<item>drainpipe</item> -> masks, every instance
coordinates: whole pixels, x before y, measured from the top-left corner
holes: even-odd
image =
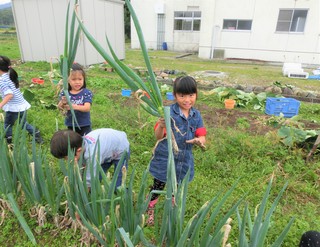
[[[210,59],[213,59],[214,51],[215,49],[215,45],[217,38],[218,35],[220,30],[220,26],[216,25],[213,28],[212,33],[211,46],[210,55]]]

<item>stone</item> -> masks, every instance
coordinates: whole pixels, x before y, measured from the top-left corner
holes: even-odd
[[[293,90],[291,88],[285,87],[284,89],[283,87],[282,93],[286,95],[293,95]]]
[[[312,92],[308,92],[307,96],[305,97],[310,98],[316,98],[316,94]]]
[[[168,74],[164,72],[163,72],[159,75],[163,78],[166,78],[164,77],[168,78]]]
[[[253,92],[253,86],[249,86],[251,85],[247,86],[244,88],[244,92],[249,93]]]
[[[240,90],[244,90],[244,87],[242,85],[238,84],[237,83],[234,87],[235,89]]]
[[[257,86],[253,88],[254,93],[259,93],[264,92],[264,87],[258,86]]]
[[[298,92],[297,90],[296,95],[302,97],[306,97],[308,94],[309,93],[301,90],[299,91]]]
[[[272,89],[272,93],[277,94],[281,94],[282,92],[281,88],[276,86],[273,86]]]

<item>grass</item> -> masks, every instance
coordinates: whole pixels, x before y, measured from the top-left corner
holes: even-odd
[[[287,180],[289,184],[272,219],[270,233],[268,237],[269,241],[273,240],[293,216],[295,221],[283,245],[289,247],[298,245],[299,239],[303,232],[311,229],[320,230],[320,219],[314,216],[320,214],[319,206],[320,202],[319,190],[320,160],[317,155],[307,166],[304,161],[305,150],[295,148],[289,149],[281,144],[274,134],[264,136],[252,135],[246,132],[248,121],[244,118],[237,120],[238,126],[235,130],[221,125],[216,128],[208,128],[207,145],[206,153],[196,147],[194,151],[195,161],[195,180],[190,184],[186,207],[188,220],[206,201],[211,199],[220,190],[227,191],[239,177],[240,182],[228,204],[231,205],[246,193],[245,199],[252,214],[260,201],[271,176],[275,174],[271,197],[274,199]],[[140,181],[143,172],[147,167],[155,141],[153,134],[153,128],[156,118],[148,115],[130,98],[120,97],[121,88],[126,86],[115,73],[108,73],[95,66],[87,71],[88,81],[88,88],[94,92],[94,98],[91,112],[92,116],[93,129],[107,127],[118,129],[127,132],[131,147],[131,158],[129,166],[129,174],[134,166],[137,170],[136,181]],[[296,85],[301,88],[313,90],[317,89],[317,81],[299,80],[290,79],[282,76],[281,67],[261,64],[241,64],[228,61],[218,61],[200,60],[194,55],[177,59],[178,53],[167,51],[150,51],[149,55],[154,69],[173,69],[186,72],[191,75],[198,71],[210,70],[227,72],[228,76],[224,82],[254,85],[270,85],[275,81]],[[46,75],[50,69],[50,65],[45,62],[29,62],[24,64],[17,63],[14,67],[22,78],[21,86],[22,90],[28,88],[34,92],[36,96],[28,113],[28,119],[30,123],[34,123],[41,131],[45,140],[44,150],[48,151],[50,139],[56,128],[56,122],[59,128],[64,128],[64,117],[55,109],[47,109],[46,106],[57,103],[56,88],[51,85]],[[34,234],[40,246],[68,246],[77,245],[80,235],[70,230],[57,230],[52,228],[49,223],[44,227],[40,229],[34,219],[28,219],[28,223],[35,230]],[[9,213],[5,218],[0,235],[0,245],[31,246],[19,225],[18,221]],[[9,56],[13,60],[17,62],[20,58],[17,41],[14,36],[4,36],[0,35],[0,54]],[[299,115],[304,120],[320,122],[320,105],[302,102]],[[143,66],[142,57],[140,51],[127,49],[125,63],[135,66]],[[204,104],[216,108],[223,108],[222,103],[218,101],[216,97],[200,94],[198,104]],[[237,231],[234,225],[229,240],[233,247],[237,245]],[[31,78],[40,76],[45,78],[45,85],[32,85]],[[52,165],[58,169],[58,162],[48,154],[48,158]],[[251,110],[252,114],[259,116],[263,113]],[[153,236],[153,228],[148,228],[150,236]],[[249,111],[249,109],[234,109],[242,111]],[[27,218],[28,212],[22,211]],[[165,201],[161,197],[160,205]],[[244,210],[244,203],[239,209]],[[236,215],[232,218],[236,222]]]

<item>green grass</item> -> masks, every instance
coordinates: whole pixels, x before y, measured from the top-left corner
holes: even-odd
[[[287,247],[297,246],[301,235],[305,231],[312,229],[320,229],[319,209],[320,201],[319,189],[320,161],[318,155],[308,166],[304,162],[305,151],[298,149],[289,149],[281,144],[274,135],[258,136],[246,132],[248,125],[247,119],[243,118],[237,120],[237,128],[233,129],[222,126],[215,128],[208,128],[207,145],[207,152],[196,148],[194,152],[195,160],[195,180],[190,184],[186,207],[188,220],[206,201],[211,199],[220,190],[227,191],[239,177],[240,182],[228,204],[231,205],[246,193],[245,201],[249,204],[250,211],[253,215],[255,208],[261,200],[270,177],[275,174],[271,197],[273,200],[287,180],[289,184],[272,219],[270,233],[267,238],[271,241],[276,237],[293,216],[296,219],[283,245]],[[102,70],[97,65],[87,71],[88,81],[88,88],[94,92],[93,104],[91,112],[92,116],[93,128],[108,127],[126,131],[131,145],[131,158],[129,168],[129,174],[134,166],[137,170],[136,181],[139,181],[143,171],[147,168],[155,142],[153,134],[153,128],[156,118],[148,115],[132,100],[121,96],[121,88],[127,87],[115,73],[108,73]],[[194,56],[177,59],[178,53],[167,51],[150,51],[149,55],[154,69],[172,69],[184,71],[192,75],[195,71],[211,70],[227,72],[229,76],[225,81],[232,84],[239,83],[257,85],[270,85],[276,80],[306,88],[317,88],[316,82],[304,80],[294,80],[282,77],[281,67],[256,64],[239,64],[223,61],[200,60]],[[56,109],[50,110],[45,106],[57,103],[56,90],[45,76],[50,69],[50,64],[43,62],[30,62],[22,64],[18,64],[14,67],[23,79],[21,86],[22,90],[28,88],[34,92],[36,96],[28,113],[28,119],[30,123],[34,123],[42,132],[45,140],[44,150],[48,151],[48,158],[53,166],[59,167],[58,162],[50,156],[48,149],[50,139],[56,128],[57,121],[59,128],[64,128],[64,118]],[[27,219],[40,246],[70,246],[78,244],[79,234],[70,229],[55,230],[49,223],[38,233],[39,228],[33,219]],[[1,227],[0,240],[0,245],[31,246],[15,218],[9,213]],[[15,37],[0,37],[0,54],[9,56],[13,60],[19,59],[18,46]],[[304,120],[320,122],[320,108],[318,104],[303,103],[300,109],[299,116]],[[125,63],[140,67],[143,63],[140,51],[127,49]],[[200,93],[198,104],[204,104],[216,108],[224,108],[223,104],[214,96],[208,96]],[[236,224],[232,224],[230,242],[232,246],[236,246],[237,233]],[[31,78],[40,76],[45,78],[45,84],[32,86]],[[247,109],[235,109],[235,111],[249,111],[258,117],[264,113]],[[153,233],[153,228],[150,228],[150,237]],[[26,218],[29,212],[24,211]],[[160,206],[164,199],[160,198]],[[236,216],[232,217],[236,223]],[[244,208],[243,203],[240,210]],[[151,186],[151,176],[149,182]]]

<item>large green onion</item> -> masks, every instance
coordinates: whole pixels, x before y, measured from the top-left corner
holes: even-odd
[[[66,14],[65,33],[64,50],[64,54],[60,56],[60,71],[62,76],[63,82],[63,91],[66,97],[71,113],[72,117],[73,129],[75,129],[75,125],[79,126],[76,118],[75,113],[69,98],[68,87],[68,79],[72,65],[74,61],[77,51],[80,35],[81,28],[78,26],[76,30],[76,16],[75,11],[72,11],[72,16],[71,23],[69,23],[70,1],[69,1]],[[74,6],[76,7],[78,3],[78,0],[74,0]]]
[[[104,49],[90,33],[82,22],[79,16],[77,16],[79,25],[85,35],[94,47],[100,54],[115,70],[118,74],[131,89],[135,92],[141,94],[138,98],[140,99],[141,105],[147,112],[153,115],[158,117],[163,116],[163,105],[161,93],[151,66],[144,40],[138,20],[131,5],[129,1],[126,1],[136,27],[139,34],[139,38],[142,49],[142,53],[148,70],[148,77],[147,84],[144,83],[141,78],[136,75],[133,70],[123,63],[118,59],[109,42],[107,37],[107,42],[112,56]],[[146,92],[150,97],[150,99],[142,94]]]
[[[70,211],[70,215],[76,220],[76,214],[80,215],[82,223],[103,245],[114,246],[116,239],[117,229],[123,227],[128,232],[133,235],[137,231],[137,227],[141,225],[142,217],[148,202],[141,198],[145,198],[145,194],[139,195],[138,203],[134,201],[133,188],[134,174],[131,175],[127,190],[126,181],[125,170],[119,165],[115,171],[112,179],[110,180],[99,165],[96,166],[96,171],[93,170],[93,166],[91,165],[98,156],[99,158],[100,148],[99,143],[88,161],[82,175],[80,169],[83,170],[83,168],[74,162],[74,153],[69,150],[66,177],[64,185]],[[116,183],[119,172],[123,172],[123,183],[120,187],[116,189]],[[87,186],[85,175],[87,171],[91,173],[92,180],[90,186],[90,193]],[[128,153],[125,152],[118,163],[121,164]],[[145,191],[146,182],[143,182],[141,192]],[[78,164],[83,164],[82,154]],[[101,176],[101,181],[97,178]],[[146,180],[146,175],[144,179]]]
[[[12,209],[20,223],[22,227],[25,231],[29,239],[32,243],[32,244],[36,245],[37,244],[34,236],[31,230],[26,221],[21,213],[17,204],[12,193],[8,193],[10,194],[7,194],[8,200],[10,204]]]
[[[14,171],[12,165],[12,154],[11,150],[9,150],[4,136],[5,134],[3,126],[0,127],[2,127],[0,131],[0,155],[1,159],[0,174],[0,196],[10,193],[16,194],[17,190],[17,179]]]
[[[264,247],[268,231],[270,228],[271,218],[275,209],[278,204],[283,193],[287,187],[288,183],[285,184],[272,204],[269,210],[267,212],[267,205],[270,194],[273,178],[271,178],[268,185],[257,213],[252,221],[247,205],[245,208],[243,217],[241,217],[239,211],[237,211],[237,215],[239,223],[239,233],[240,231],[239,240],[240,246],[257,247]],[[279,236],[271,246],[276,247],[281,245],[291,226],[293,222],[294,218],[292,218],[283,230]],[[249,231],[249,240],[247,240],[246,235],[246,230],[247,226]]]

